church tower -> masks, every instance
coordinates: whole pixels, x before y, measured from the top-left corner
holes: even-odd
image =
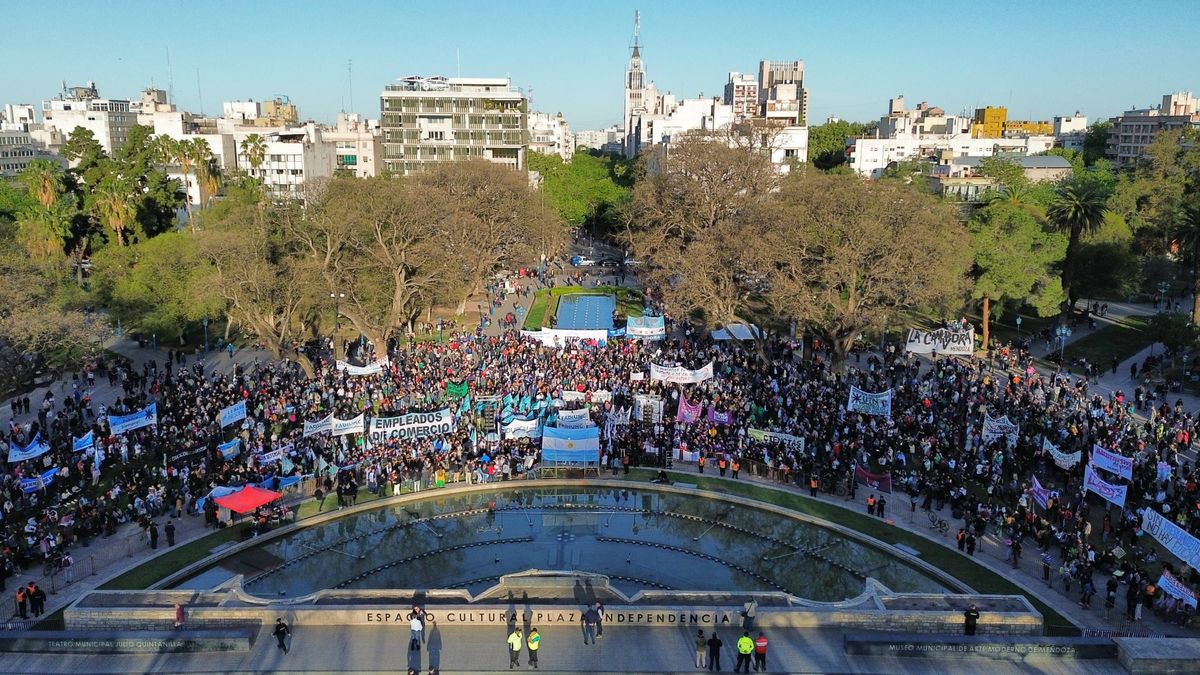
[[[640,117],[646,113],[646,77],[640,51],[640,11],[635,11],[635,23],[631,47],[631,56],[625,79],[624,124],[624,135],[623,150],[626,157],[631,158],[638,153],[640,143],[639,134]]]

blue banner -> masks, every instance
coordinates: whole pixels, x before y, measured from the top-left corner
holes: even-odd
[[[77,437],[73,439],[73,452],[82,452],[90,449],[95,445],[94,435],[94,431],[90,431],[83,437]]]
[[[666,335],[665,320],[663,316],[645,316],[639,317],[630,314],[627,318],[626,336],[632,339],[655,340],[663,339]]]
[[[25,448],[20,448],[10,444],[10,449],[8,455],[8,463],[14,463],[38,457],[44,454],[50,450],[50,446],[47,442],[43,441],[39,432]]]
[[[107,418],[111,435],[118,435],[133,430],[158,424],[156,402],[139,411],[127,415],[119,416],[109,415]]]
[[[613,338],[626,337],[626,328],[609,328],[608,331],[608,337]]]
[[[238,456],[240,452],[241,439],[235,438],[218,446],[218,450],[222,458],[228,460]]]
[[[33,478],[25,478],[21,480],[21,487],[23,492],[27,494],[49,486],[54,482],[58,472],[58,468],[52,468]]]
[[[223,428],[247,418],[247,411],[246,400],[243,401],[223,409],[220,412],[220,426]]]

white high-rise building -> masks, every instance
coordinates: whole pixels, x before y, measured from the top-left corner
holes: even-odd
[[[759,80],[752,75],[730,71],[724,92],[724,103],[732,107],[735,117],[739,121],[759,116]]]
[[[564,162],[570,162],[573,157],[575,149],[575,141],[568,124],[561,112],[554,115],[541,112],[531,112],[528,116],[529,140],[529,149],[543,154],[559,156]]]
[[[137,124],[137,118],[129,100],[101,98],[94,82],[89,81],[85,86],[65,88],[63,94],[51,100],[43,102],[44,125],[48,128],[57,129],[69,138],[76,128],[84,128],[90,130],[105,152],[111,155],[125,144],[129,129]]]
[[[335,157],[335,168],[338,173],[363,178],[377,177],[382,170],[381,163],[383,153],[382,136],[378,120],[365,120],[357,113],[338,112],[335,129],[323,131],[322,138],[333,145]]]

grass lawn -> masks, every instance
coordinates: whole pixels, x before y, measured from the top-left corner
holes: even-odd
[[[526,316],[524,324],[524,330],[537,330],[551,325],[551,318],[556,315],[558,302],[561,296],[570,294],[593,295],[612,295],[616,297],[617,310],[619,314],[641,314],[644,307],[644,299],[641,291],[624,287],[610,286],[589,287],[573,286],[566,286],[536,291],[534,299]]]
[[[692,473],[670,472],[675,474],[675,479],[694,484],[703,489],[734,494],[780,506],[853,529],[887,543],[902,543],[919,551],[922,559],[984,594],[1024,595],[1043,614],[1046,634],[1052,636],[1078,636],[1079,632],[1070,621],[1032,595],[1025,593],[1022,588],[951,549],[867,515],[855,513],[831,504],[755,484],[718,479]],[[656,472],[635,468],[626,478],[634,481],[643,482],[652,479]]]
[[[1121,319],[1117,319],[1117,323],[1106,325],[1077,340],[1066,345],[1065,356],[1068,363],[1077,358],[1086,358],[1089,362],[1097,364],[1103,369],[1109,366],[1114,357],[1121,363],[1146,348],[1155,341],[1153,335],[1146,331],[1148,318],[1141,316],[1131,316]]]
[[[129,590],[144,589],[182,568],[208,555],[210,550],[224,544],[238,539],[241,528],[236,526],[213,532],[189,543],[178,546],[165,553],[142,564],[100,586],[99,590]]]

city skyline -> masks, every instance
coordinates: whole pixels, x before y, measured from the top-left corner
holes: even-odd
[[[59,2],[62,13],[104,37],[106,48],[44,49],[44,37],[37,30],[21,31],[10,43],[11,52],[33,56],[12,62],[0,79],[3,103],[40,103],[57,95],[63,80],[68,87],[94,80],[104,97],[131,98],[148,85],[173,89],[175,103],[189,111],[219,114],[221,102],[287,95],[299,107],[302,118],[330,122],[341,109],[377,117],[383,87],[406,75],[506,76],[532,97],[534,109],[564,113],[574,129],[600,128],[621,122],[624,71],[628,63],[635,8],[641,10],[643,56],[650,81],[680,97],[719,96],[729,71],[754,72],[759,59],[804,59],[812,124],[833,116],[861,122],[879,118],[892,96],[931,103],[953,113],[989,105],[1007,106],[1014,118],[1045,119],[1078,111],[1098,121],[1132,107],[1154,106],[1163,93],[1200,88],[1191,67],[1200,57],[1189,37],[1200,25],[1200,14],[1187,2],[1157,2],[1153,11],[1122,16],[1118,2],[1043,4],[1020,2],[1005,5],[1005,19],[990,25],[981,3],[977,19],[895,13],[884,3],[860,3],[851,8],[801,1],[785,7],[751,3],[731,18],[727,4],[691,2],[682,16],[679,4],[644,1],[572,6],[567,14],[551,3],[525,3],[519,17],[503,7],[471,2],[448,8],[365,2],[332,12],[313,3],[205,3],[199,16],[163,16],[159,4],[135,1],[120,15],[99,3]],[[12,25],[33,25],[46,18],[27,4],[7,9]],[[183,19],[188,32],[170,32]],[[1111,39],[1119,15],[1120,40]]]

